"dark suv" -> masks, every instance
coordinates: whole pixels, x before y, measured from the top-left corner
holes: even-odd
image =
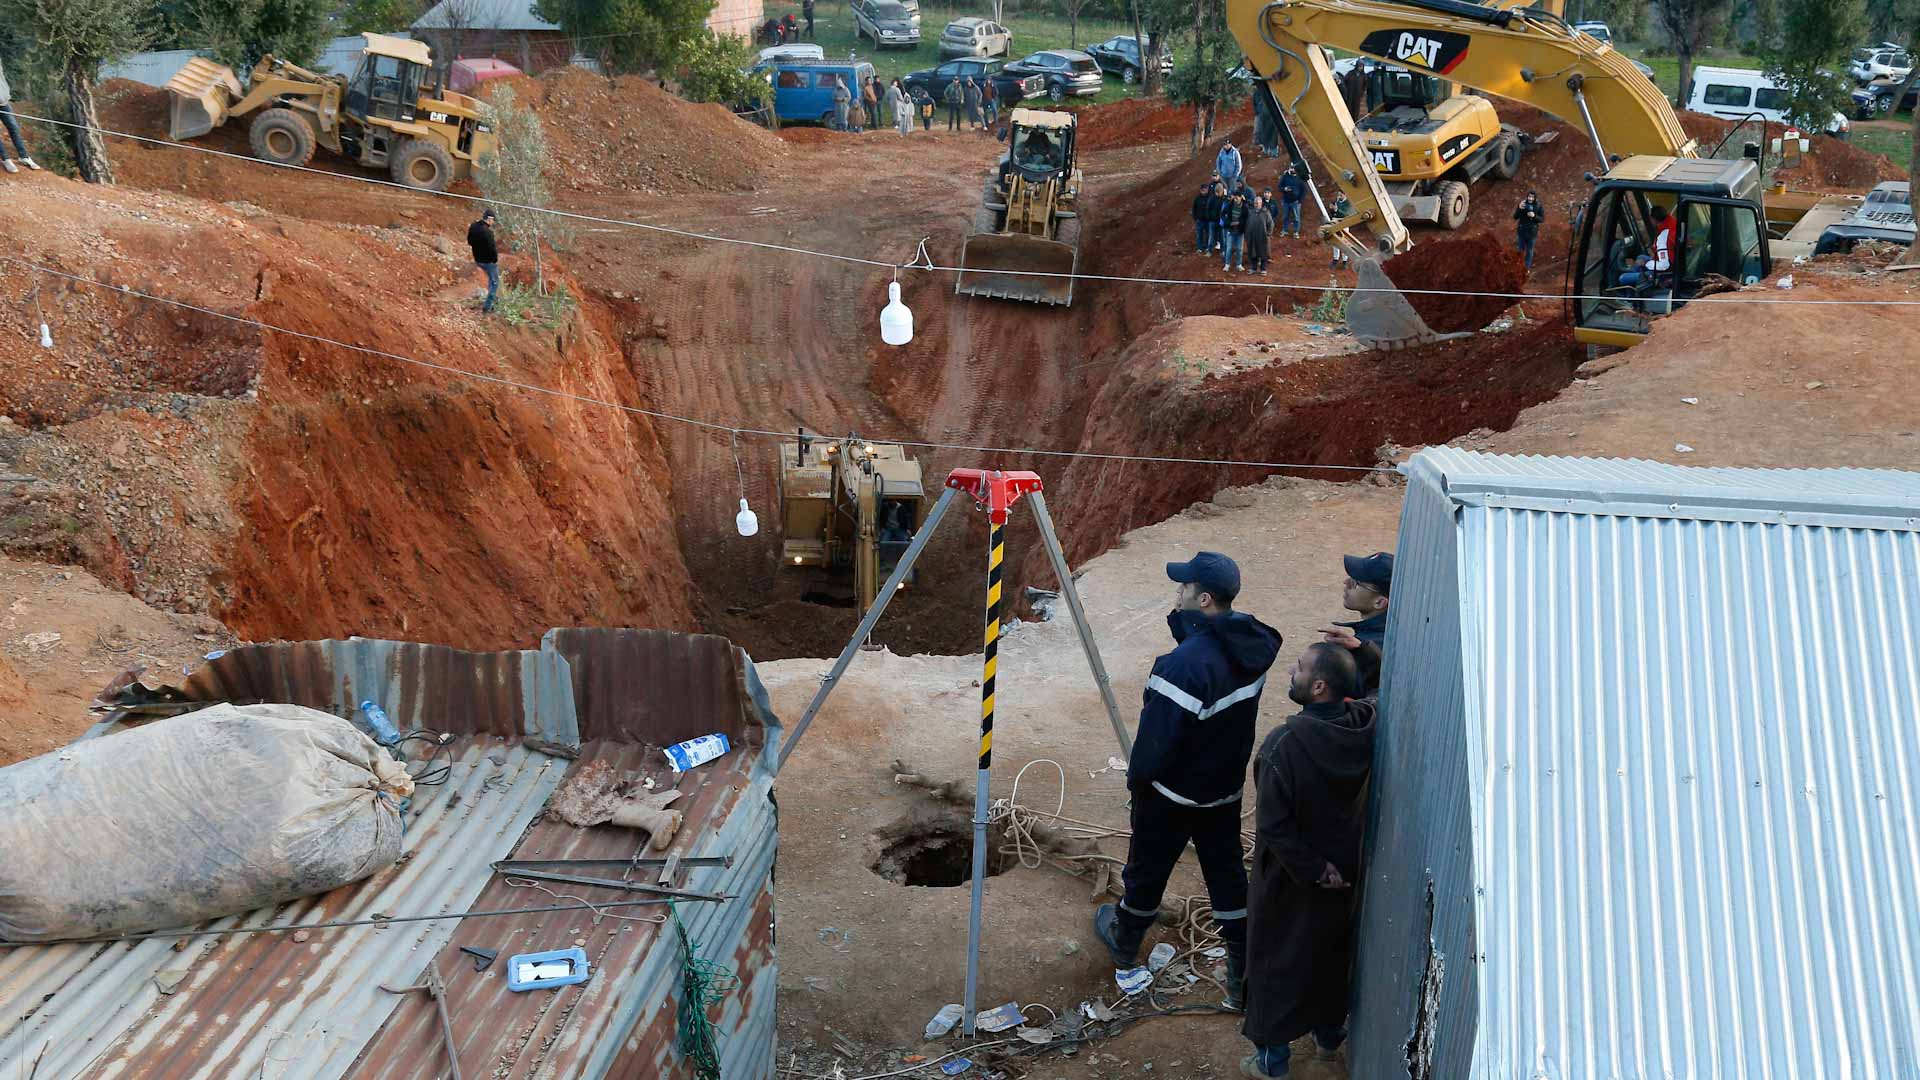
[[[1071,50],[1049,50],[1035,53],[1005,66],[1007,71],[1023,76],[1038,75],[1044,79],[1047,96],[1057,102],[1071,96],[1095,96],[1102,92],[1104,85],[1101,69],[1092,57],[1083,52]]]
[[[1022,75],[1011,73],[1003,60],[982,58],[963,58],[945,62],[934,68],[913,72],[903,77],[902,83],[909,95],[916,88],[923,89],[936,103],[940,101],[949,82],[971,78],[978,84],[989,78],[993,84],[1002,110],[1025,98],[1045,93],[1046,79],[1036,75]]]
[[[1125,84],[1132,85],[1140,80],[1143,70],[1143,65],[1138,44],[1132,35],[1113,37],[1104,42],[1088,47],[1085,51],[1106,74],[1119,74]],[[1171,50],[1162,48],[1159,67],[1163,76],[1170,76],[1175,68]]]

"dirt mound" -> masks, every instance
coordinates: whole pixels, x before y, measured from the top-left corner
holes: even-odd
[[[782,127],[777,136],[786,143],[797,145],[817,145],[834,142],[852,136],[826,127],[796,125]]]
[[[562,186],[578,191],[634,191],[662,194],[753,190],[765,182],[788,149],[778,136],[731,113],[724,105],[688,103],[638,75],[608,79],[572,66],[547,73],[534,80],[516,80],[516,89],[542,118],[553,159],[549,176]]]
[[[1396,286],[1404,290],[1511,293],[1522,291],[1527,281],[1527,269],[1515,246],[1498,241],[1490,232],[1474,235],[1431,240],[1387,261],[1384,267]],[[1408,292],[1407,299],[1431,329],[1440,333],[1477,330],[1485,326],[1516,301],[1499,297],[1436,295],[1431,292]]]
[[[1883,155],[1862,149],[1842,140],[1824,136],[1810,138],[1810,151],[1796,167],[1776,170],[1772,177],[1792,188],[1812,191],[1862,193],[1881,181],[1907,179],[1904,165],[1895,163]],[[1692,112],[1680,112],[1680,119],[1688,134],[1700,141],[1700,153],[1709,152],[1736,128],[1735,122]],[[1759,130],[1750,124],[1733,137],[1736,142],[1759,141]],[[1764,131],[1767,140],[1780,137],[1781,125],[1769,124]]]
[[[1131,98],[1120,101],[1076,109],[1079,130],[1076,143],[1081,151],[1092,152],[1190,138],[1195,114],[1192,108],[1172,104],[1161,98]],[[1247,103],[1216,118],[1216,134],[1252,123],[1251,103]]]

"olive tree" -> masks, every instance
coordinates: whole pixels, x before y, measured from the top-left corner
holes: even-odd
[[[82,178],[90,183],[111,184],[115,178],[100,127],[94,90],[100,66],[143,48],[147,39],[151,5],[143,0],[0,0],[0,18],[33,43],[36,61],[57,72],[76,167]]]
[[[534,259],[536,293],[546,295],[541,248],[564,237],[558,218],[544,211],[551,198],[542,169],[549,153],[541,122],[531,109],[519,104],[511,87],[501,86],[491,91],[490,108],[499,149],[477,159],[474,170],[476,184],[496,213],[498,228],[516,250],[531,249]]]

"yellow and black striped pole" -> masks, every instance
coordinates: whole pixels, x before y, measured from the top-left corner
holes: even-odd
[[[974,819],[968,966],[963,1017],[963,1034],[973,1037],[977,1008],[978,969],[982,929],[981,919],[986,861],[989,788],[994,716],[998,641],[1000,637],[1004,554],[1004,523],[989,518],[988,579],[982,677],[981,718]]]

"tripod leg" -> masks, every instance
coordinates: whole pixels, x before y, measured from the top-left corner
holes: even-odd
[[[973,830],[972,869],[968,964],[963,1011],[964,1035],[971,1037],[975,1034],[984,880],[986,868],[989,785],[997,667],[997,646],[1000,633],[1003,583],[1004,525],[990,521],[987,598],[982,676],[982,709]]]
[[[1122,751],[1122,758],[1131,758],[1131,741],[1120,715],[1107,672],[1061,547],[1043,496],[1040,492],[1033,492],[1030,497],[1035,518],[1039,526],[1044,545],[1077,629],[1081,643]]]

